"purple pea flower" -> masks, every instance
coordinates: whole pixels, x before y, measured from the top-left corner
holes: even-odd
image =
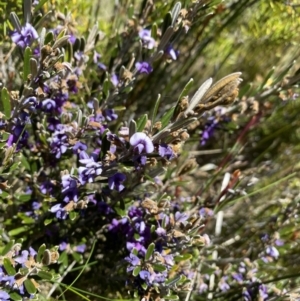
[[[273,246],[268,246],[266,249],[266,254],[274,258],[275,259],[277,259],[279,257],[279,253],[277,249]]]
[[[98,65],[97,66],[100,68],[98,69],[107,70],[107,66],[106,68],[105,64],[101,63],[99,60],[101,59],[101,55],[98,52],[94,51],[93,60],[94,63]]]
[[[126,176],[124,174],[120,173],[116,173],[116,174],[110,177],[109,176],[108,183],[109,187],[112,191],[114,189],[120,192],[125,189],[125,187],[122,183],[126,180]]]
[[[86,249],[86,245],[84,244],[80,244],[82,245],[79,245],[75,247],[75,251],[77,251],[79,253],[84,253],[84,252]]]
[[[158,152],[160,156],[167,159],[167,160],[171,160],[176,157],[175,153],[174,153],[172,148],[168,145],[164,143],[162,143],[158,148]]]
[[[14,257],[14,261],[15,261],[20,264],[24,265],[24,264],[28,259],[29,252],[27,250],[23,250],[21,254],[22,254],[22,255],[15,258]]]
[[[169,47],[168,45],[165,51],[165,54],[171,58],[171,59],[175,61],[175,59],[176,61],[179,55],[179,51],[175,50],[170,44]]]
[[[205,293],[208,289],[208,285],[206,283],[202,282],[201,283],[199,287],[199,292],[200,294]]]
[[[263,255],[262,260],[267,263],[269,262],[271,262],[274,260],[272,259],[277,260],[279,256],[279,253],[277,249],[273,246],[267,246],[266,250],[265,251],[266,256],[264,256]]]
[[[165,229],[161,227],[158,227],[155,231],[158,236],[166,236],[167,233]]]
[[[153,70],[153,69],[149,63],[145,62],[136,62],[135,66],[137,70],[138,73],[143,74],[143,73],[148,74],[152,72]]]
[[[78,168],[79,176],[80,183],[83,185],[87,183],[91,183],[94,181],[95,177],[101,174],[102,172],[102,165],[99,163],[95,162],[93,156],[89,157],[83,150],[80,154],[81,160],[78,161],[86,166],[84,167],[80,167]]]
[[[125,259],[129,264],[130,262],[130,266],[127,267],[127,272],[129,272],[133,270],[136,266],[140,265],[140,260],[135,254],[131,253],[130,254],[127,258],[126,256]]]
[[[139,36],[142,41],[144,46],[149,49],[153,49],[155,46],[155,42],[154,38],[151,37],[151,31],[146,29],[143,29],[139,31]]]
[[[57,129],[53,134],[51,138],[49,138],[51,150],[51,153],[55,155],[55,158],[59,159],[67,150],[69,146],[69,141],[68,132],[72,132],[73,128],[70,126],[61,124],[57,126]]]
[[[76,154],[81,152],[79,151],[83,151],[87,150],[87,148],[86,144],[79,141],[73,146],[72,150],[73,148],[73,153]]]
[[[26,147],[28,146],[28,142],[29,134],[27,130],[24,130],[24,125],[19,124],[15,126],[14,126],[10,135],[7,141],[7,146],[11,146],[15,143],[17,143],[17,146],[16,150],[20,150],[22,147]]]
[[[151,139],[144,133],[142,132],[136,132],[138,133],[133,134],[131,138],[130,139],[130,144],[134,147],[134,151],[139,154],[144,153],[152,153],[154,150],[154,146]]]
[[[47,112],[51,112],[55,110],[56,108],[56,102],[53,100],[49,98],[42,101],[42,107],[43,111]]]
[[[205,145],[206,143],[213,135],[217,126],[218,126],[218,122],[214,117],[210,117],[209,119],[208,117],[208,122],[206,124],[204,129],[202,133],[201,144],[201,145]]]
[[[37,99],[36,97],[32,96],[25,99],[25,100],[22,104],[23,109],[27,109],[26,110],[31,112],[35,112],[37,104],[38,104]]]
[[[69,244],[64,241],[63,242],[59,244],[59,250],[62,251],[66,250],[69,246]]]
[[[77,187],[77,183],[78,184],[76,179],[69,175],[63,175],[62,178],[62,187],[63,185],[62,193],[64,197],[63,201],[66,202],[68,202],[72,200],[77,203],[79,192]]]
[[[50,212],[54,213],[56,214],[56,218],[61,219],[66,219],[67,215],[67,213],[65,209],[63,208],[61,204],[56,204],[58,205],[55,205],[50,208]]]
[[[230,288],[229,284],[226,282],[227,278],[227,276],[223,277],[222,277],[218,285],[221,290],[222,291],[224,292],[229,290]]]
[[[118,117],[118,116],[113,109],[106,109],[103,114],[105,117],[107,121],[112,121],[117,119]]]
[[[11,37],[13,42],[19,46],[19,47],[24,48],[28,46],[33,42],[31,41],[38,39],[38,34],[34,27],[31,24],[27,23],[21,28],[21,32],[20,32],[16,30],[12,32]]]
[[[115,74],[114,73],[111,77],[111,81],[114,86],[117,87],[119,83],[119,79],[117,75]]]
[[[2,290],[0,290],[0,299],[1,301],[10,300],[10,297],[8,293]]]

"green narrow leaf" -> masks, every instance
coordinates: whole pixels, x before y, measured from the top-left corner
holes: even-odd
[[[26,291],[30,294],[35,294],[36,292],[36,288],[35,286],[30,279],[26,279],[24,282],[24,287],[25,285]]]
[[[176,262],[179,262],[191,259],[192,257],[192,255],[187,253],[187,254],[175,256],[174,259]]]
[[[24,59],[23,74],[23,78],[24,82],[27,82],[28,76],[30,73],[30,60],[32,53],[31,49],[30,47],[26,47],[24,54]]]
[[[171,13],[172,17],[172,26],[174,26],[177,20],[179,14],[181,10],[181,2],[177,2],[174,6]]]
[[[46,246],[47,245],[43,244],[39,247],[37,255],[36,260],[38,263],[41,263],[41,261],[43,257],[44,251],[46,250]]]
[[[166,270],[166,267],[163,265],[158,264],[154,264],[152,265],[155,271],[158,272],[162,272]]]
[[[132,119],[129,124],[129,137],[130,137],[137,132],[137,125],[135,121],[135,120]]]
[[[64,36],[58,39],[56,39],[56,40],[52,47],[54,49],[62,47],[63,45],[67,43],[70,37],[70,35],[64,35]]]
[[[175,284],[176,283],[181,279],[179,275],[175,277],[166,281],[165,284],[166,286],[170,286]]]
[[[59,263],[63,263],[61,264],[65,267],[69,266],[68,265],[68,256],[66,252],[67,251],[65,251],[61,253],[58,260]]]
[[[45,219],[44,224],[46,226],[52,223],[53,220],[51,219]]]
[[[141,267],[139,266],[138,266],[134,268],[132,275],[136,277],[139,273],[141,271]]]
[[[152,132],[153,125],[154,125],[157,114],[158,109],[160,102],[161,98],[161,94],[158,94],[158,97],[157,97],[155,105],[153,109],[151,121],[151,130]]]
[[[148,120],[148,116],[147,114],[143,114],[145,115],[141,116],[137,122],[137,132],[141,132],[143,131]]]
[[[280,82],[291,68],[295,65],[296,61],[292,61],[278,76],[275,80],[273,84]]]
[[[155,245],[156,244],[152,243],[148,246],[145,256],[145,260],[148,261],[152,255],[154,251]]]
[[[22,154],[20,159],[21,161],[22,166],[27,170],[30,171],[30,165],[27,159],[24,155],[25,154]]]
[[[69,211],[69,216],[72,221],[76,219],[78,215],[77,212],[73,211],[71,211],[70,213]]]
[[[21,296],[17,293],[15,292],[9,294],[11,299],[15,301],[22,301],[23,300]]]
[[[82,261],[82,257],[79,253],[75,252],[74,253],[73,251],[72,256],[76,262],[81,262]]]
[[[185,96],[187,96],[192,86],[194,81],[192,77],[187,84],[186,84],[184,88],[180,94],[178,98],[177,103]]]
[[[272,67],[272,68],[268,73],[264,79],[264,80],[260,86],[258,90],[259,91],[261,91],[271,77],[274,73],[275,69],[275,67]]]
[[[27,194],[24,194],[17,196],[18,200],[22,202],[23,203],[24,203],[30,200],[31,199],[31,195]]]
[[[132,4],[131,3],[128,7],[127,12],[127,17],[129,20],[133,18],[132,17],[134,16],[134,5]]]
[[[21,32],[22,29],[20,21],[18,17],[15,12],[11,12],[10,15],[10,20],[15,29],[19,32]]]
[[[8,258],[4,258],[3,261],[3,265],[6,271],[9,276],[13,276],[17,273],[16,272],[9,259]]]
[[[28,268],[21,268],[17,271],[23,276],[26,276],[24,275],[28,274],[29,270]]]
[[[20,219],[22,220],[22,224],[31,224],[35,223],[35,219],[31,218],[33,217],[28,216],[24,213],[19,212],[18,214],[17,214]]]
[[[50,280],[54,279],[53,278],[53,275],[49,272],[48,272],[41,270],[38,272],[38,276],[43,279]]]
[[[47,33],[45,37],[44,44],[45,45],[46,45],[52,42],[54,38],[54,36],[52,32],[51,31]]]
[[[73,46],[73,51],[74,53],[78,50],[80,49],[80,43],[81,43],[80,39],[76,38],[74,43]]]
[[[36,28],[40,28],[44,22],[45,21],[48,19],[49,19],[49,17],[52,13],[51,9],[50,11],[47,12],[43,14],[39,13],[39,14],[35,16],[35,18],[33,22],[34,27]],[[40,42],[40,45],[43,46],[44,44]],[[40,41],[45,41],[41,39],[40,39]],[[41,38],[41,35],[40,36]]]
[[[9,93],[7,89],[7,88],[4,87],[1,91],[1,100],[3,107],[4,113],[6,117],[6,118],[10,118],[11,112],[11,106]]]
[[[109,92],[111,84],[110,80],[108,78],[108,74],[106,74],[106,78],[103,83],[103,93],[105,94],[105,98],[107,98],[109,96]]]
[[[165,32],[169,27],[170,25],[171,27],[172,21],[172,13],[170,12],[168,12],[165,16],[164,20],[163,25],[162,33],[164,34]]]
[[[82,37],[81,36],[80,43],[80,51],[84,51],[85,50],[86,40]]]
[[[32,1],[30,0],[23,0],[23,12],[25,23],[30,23],[31,19],[31,15]]]
[[[15,240],[10,240],[12,241],[8,242],[8,245],[7,243],[3,249],[2,248],[1,255],[3,256],[7,254],[11,249],[15,242]]]
[[[71,42],[69,41],[67,41],[65,56],[65,61],[69,62],[71,63],[73,56],[73,47]]]
[[[157,32],[158,28],[157,23],[153,23],[152,25],[151,32],[151,37],[155,39],[156,41],[157,37]]]
[[[10,167],[9,172],[10,173],[17,169],[19,166],[21,162],[16,162]]]
[[[40,0],[36,6],[34,8],[35,11],[37,11],[49,0]]]
[[[164,114],[161,120],[162,125],[161,129],[164,129],[168,124],[174,112],[175,108],[176,107],[171,107],[173,108],[169,109],[169,111]]]
[[[141,285],[144,290],[146,291],[148,287],[146,283],[142,283]]]
[[[57,41],[66,35],[67,31],[66,27],[65,29],[62,29],[59,33],[56,39],[56,41]]]
[[[8,232],[9,236],[14,236],[27,231],[29,229],[26,227],[21,227],[14,229]]]

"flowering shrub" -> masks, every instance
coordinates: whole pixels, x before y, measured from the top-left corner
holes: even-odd
[[[280,140],[270,147],[275,118],[284,112],[279,103],[296,100],[298,96],[299,72],[291,65],[265,74],[262,83],[257,82],[252,89],[243,82],[244,74],[235,68],[217,80],[202,73],[198,87],[186,67],[197,68],[198,78],[202,67],[196,49],[197,39],[202,38],[201,49],[213,41],[207,28],[213,29],[220,22],[225,22],[230,14],[238,14],[239,6],[233,1],[194,1],[171,3],[145,1],[140,7],[127,3],[125,16],[121,6],[115,8],[117,15],[102,24],[104,32],[97,23],[81,31],[69,12],[61,13],[60,6],[40,1],[23,0],[23,15],[17,10],[10,11],[2,49],[6,55],[1,71],[0,134],[1,141],[0,180],[1,237],[0,242],[0,300],[51,300],[51,296],[68,300],[89,300],[93,298],[151,300],[273,300],[281,298],[299,298],[295,268],[297,264],[298,231],[293,228],[299,222],[297,200],[289,191],[300,185],[296,182],[287,187],[281,186],[297,174],[288,168],[270,183],[260,186],[261,181],[280,170],[279,156],[270,159],[273,150],[280,150],[291,138],[283,125],[280,133],[286,133],[286,141]],[[257,197],[258,193],[276,185],[279,195]],[[251,4],[241,0],[243,11]],[[202,27],[195,35],[199,21]],[[295,279],[290,284],[284,279]]]

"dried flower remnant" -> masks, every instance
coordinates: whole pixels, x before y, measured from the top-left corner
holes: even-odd
[[[26,47],[31,45],[31,43],[39,37],[37,32],[33,26],[31,24],[27,23],[22,27],[20,32],[17,30],[16,30],[11,33],[11,37],[14,43],[18,45],[20,47],[24,49]]]

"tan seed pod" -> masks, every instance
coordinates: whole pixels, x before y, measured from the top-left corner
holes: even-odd
[[[144,209],[148,210],[150,214],[154,214],[155,215],[157,214],[159,210],[158,209],[157,203],[152,200],[148,198],[146,198],[141,204],[141,205]]]
[[[222,89],[229,84],[233,82],[235,83],[235,87],[236,86],[240,83],[241,79],[240,78],[241,72],[238,72],[227,75],[214,84],[204,95],[202,99],[202,103],[205,103],[209,101],[211,97],[212,97],[219,93],[221,89]]]
[[[46,249],[43,254],[42,260],[42,264],[46,266],[50,265],[51,263],[51,254],[50,250]]]
[[[181,176],[188,173],[194,169],[194,168],[198,166],[198,165],[195,158],[191,158],[184,162],[184,163],[179,169],[177,173],[177,176]]]

